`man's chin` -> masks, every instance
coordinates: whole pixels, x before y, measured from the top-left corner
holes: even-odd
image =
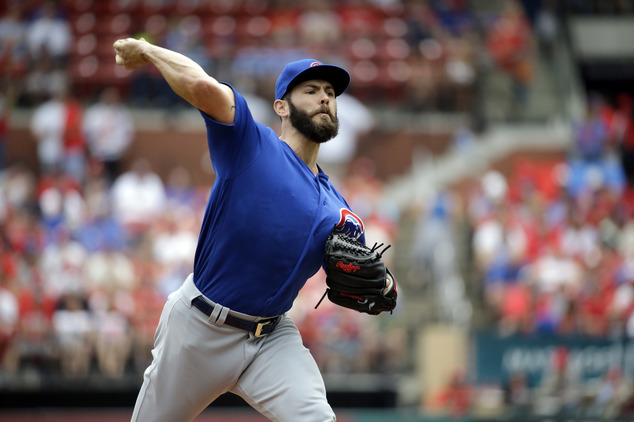
[[[322,137],[324,138],[314,139],[310,139],[310,141],[316,144],[323,144],[329,141],[335,137]]]

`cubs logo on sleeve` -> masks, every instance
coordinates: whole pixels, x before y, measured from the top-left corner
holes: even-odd
[[[345,235],[353,239],[357,240],[361,237],[364,232],[364,226],[363,222],[361,218],[348,209],[344,208],[340,208],[340,217],[339,221],[335,226],[334,231]]]

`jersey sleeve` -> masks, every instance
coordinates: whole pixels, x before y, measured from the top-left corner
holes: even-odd
[[[225,124],[218,122],[199,110],[205,121],[207,132],[207,140],[211,161],[217,176],[230,177],[238,173],[255,160],[261,150],[262,134],[263,126],[254,120],[244,97],[231,87],[234,93],[236,104],[234,124]]]

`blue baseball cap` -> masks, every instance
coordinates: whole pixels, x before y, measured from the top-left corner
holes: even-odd
[[[297,84],[310,80],[318,79],[327,81],[331,83],[337,96],[344,92],[347,88],[350,82],[350,75],[346,70],[338,66],[326,64],[314,59],[304,59],[289,63],[280,74],[275,85],[275,99],[280,99]]]

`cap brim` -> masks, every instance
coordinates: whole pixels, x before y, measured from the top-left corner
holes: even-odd
[[[331,83],[335,92],[335,96],[338,96],[346,90],[350,82],[350,75],[346,70],[340,67],[332,65],[318,65],[305,70],[295,77],[288,85],[286,93],[290,92],[296,85],[309,80],[324,80]]]

